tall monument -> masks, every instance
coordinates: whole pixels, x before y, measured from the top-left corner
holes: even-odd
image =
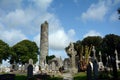
[[[46,57],[48,54],[48,24],[46,20],[42,25],[41,23],[41,32],[40,45],[40,64],[41,68],[45,66],[46,62]]]

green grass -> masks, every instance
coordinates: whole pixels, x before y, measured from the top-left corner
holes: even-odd
[[[15,80],[27,80],[27,76],[25,75],[16,75]],[[63,78],[59,77],[50,77],[46,80],[63,80]],[[30,79],[33,80],[37,80],[34,78]]]
[[[15,80],[27,80],[27,79],[26,75],[16,75]]]
[[[81,72],[74,75],[74,80],[86,80],[87,78],[86,77],[86,73],[85,72]]]

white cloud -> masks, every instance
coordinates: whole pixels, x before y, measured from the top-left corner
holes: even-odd
[[[71,29],[68,31],[68,35],[71,37],[73,37],[75,34],[75,30],[73,29]]]
[[[49,25],[49,44],[50,50],[57,50],[52,54],[56,54],[58,50],[59,51],[63,51],[66,46],[68,46],[69,42],[73,41],[74,35],[75,35],[75,31],[72,29],[65,31],[64,28],[59,20],[55,14],[50,13],[47,11],[51,4],[53,0],[27,0],[27,2],[23,4],[24,0],[20,0],[16,3],[15,1],[17,0],[14,0],[14,2],[12,2],[13,0],[11,2],[6,0],[1,0],[3,1],[0,6],[0,12],[2,12],[2,15],[0,15],[0,29],[2,29],[2,31],[0,31],[0,38],[11,45],[13,45],[20,41],[24,39],[28,39],[33,40],[37,43],[38,47],[40,44],[40,26],[44,21],[48,21]],[[11,4],[15,3],[17,4],[11,7],[10,6]],[[1,6],[3,7],[1,10]],[[63,52],[59,52],[57,53],[61,53]],[[4,5],[4,6],[1,5],[5,4]],[[64,55],[63,53],[62,57]],[[4,7],[5,5],[5,9]]]
[[[39,48],[40,46],[40,34],[39,34],[37,35],[32,39],[36,42],[36,43]]]
[[[93,30],[91,30],[82,37],[84,38],[90,36],[102,36],[100,33]]]
[[[64,30],[64,29],[59,28],[59,29],[55,31],[50,33],[49,36],[49,48],[53,50],[64,50],[65,47],[68,46],[69,43],[75,40],[71,38],[75,37],[73,36],[75,35],[75,31],[72,29],[69,30],[67,34]],[[36,42],[39,47],[40,43],[40,35],[39,34],[34,37],[34,41]],[[50,29],[50,26],[49,27]]]
[[[64,49],[67,44],[68,38],[66,34],[63,30],[58,30],[58,31],[54,33],[49,36],[49,40],[50,48],[53,49]]]
[[[5,16],[5,17],[4,21],[8,24],[12,26],[17,26],[22,25],[20,26],[30,23],[33,19],[34,15],[31,14],[22,10],[18,9],[14,10],[16,11],[10,12]]]
[[[113,21],[118,21],[119,19],[118,20],[119,16],[117,12],[115,12],[110,16],[110,20]]]
[[[49,39],[49,44],[51,49],[58,50],[64,50],[66,46],[68,46],[69,43],[75,40],[73,38],[75,34],[75,31],[72,29],[69,30],[68,33],[64,33],[66,32],[62,29],[60,29],[54,33],[50,34]]]
[[[50,5],[53,0],[33,0],[37,6],[43,10],[46,10]]]
[[[99,21],[103,20],[106,14],[108,9],[106,5],[105,6],[105,2],[101,1],[97,4],[92,4],[88,9],[86,12],[82,13],[81,17],[83,21],[90,20],[101,20]]]
[[[11,0],[13,1],[9,0],[0,0],[0,8],[4,10],[11,11],[9,10],[14,10],[14,9],[22,7],[21,6],[21,4],[22,0]]]
[[[48,51],[51,53],[48,55],[53,55],[53,54],[58,58],[62,57],[61,58],[63,59],[68,57],[66,52],[64,51],[66,50],[62,51],[58,51],[54,50],[52,51]]]
[[[0,31],[0,35],[1,33],[0,38],[6,42],[11,46],[22,40],[27,39],[27,38],[23,33],[22,35],[21,31],[17,30],[9,30],[11,31],[3,30],[5,31]]]

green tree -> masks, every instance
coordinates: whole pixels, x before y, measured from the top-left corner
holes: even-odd
[[[82,45],[85,46],[91,47],[92,46],[90,45],[95,46],[96,52],[97,53],[99,53],[100,49],[101,51],[101,46],[103,39],[99,36],[89,36],[85,38],[82,40]],[[98,57],[98,54],[95,55]],[[91,53],[91,55],[92,55],[92,54]]]
[[[102,47],[101,46],[102,52],[102,60],[104,65],[106,65],[106,60],[107,62],[106,57],[108,56],[115,57],[115,53],[114,55],[115,49],[117,49],[119,55],[120,53],[120,36],[113,34],[109,34],[107,35],[103,38]]]
[[[12,52],[10,60],[12,65],[13,62],[24,64],[28,62],[30,58],[33,59],[33,62],[36,63],[38,59],[37,58],[38,51],[38,47],[35,42],[33,42],[29,40],[25,40],[21,41],[15,45],[13,46],[11,50],[13,50],[10,52]]]
[[[106,35],[103,39],[102,47],[102,51],[105,53],[107,53],[107,55],[113,55],[113,54],[116,48],[119,52],[120,46],[120,36],[113,34],[110,34]]]
[[[102,42],[102,38],[99,36],[89,36],[87,37],[82,40],[82,44],[87,46],[91,46],[92,45],[96,47],[99,47],[100,46]]]
[[[10,49],[8,44],[1,40],[0,41],[0,63],[2,63],[3,58],[4,60],[8,59],[9,55],[9,49]]]
[[[53,60],[51,59],[55,58],[55,55],[49,55],[51,56],[46,56],[46,61],[48,65],[49,60]]]

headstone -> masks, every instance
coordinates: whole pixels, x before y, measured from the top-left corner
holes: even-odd
[[[55,71],[56,70],[56,66],[54,60],[52,63],[52,71]]]
[[[99,59],[100,57],[100,61],[98,62],[99,70],[103,70],[104,68],[102,60],[101,51],[99,51],[99,57],[100,55]]]
[[[112,60],[111,58],[112,62],[111,60],[112,63],[113,75],[114,80],[117,80],[118,76],[117,72],[117,68],[116,63],[115,54],[111,56]]]
[[[2,72],[2,65],[0,63],[0,72]]]
[[[64,61],[64,68],[66,71],[69,70],[70,66],[70,59],[69,58],[65,58]]]
[[[71,71],[73,74],[78,72],[77,67],[76,69],[76,64],[75,60],[77,52],[76,51],[74,48],[74,44],[72,43],[70,43],[70,46],[67,52],[67,53],[72,56],[70,57],[71,63],[71,69],[72,67]]]
[[[24,72],[25,72],[25,66],[23,64],[21,67],[21,71]]]
[[[33,60],[31,59],[29,59],[29,64],[33,65]]]
[[[27,76],[28,80],[32,78],[33,76],[33,66],[30,64],[29,63],[27,70]]]
[[[39,73],[39,66],[37,65],[35,65],[34,74],[35,74]]]
[[[118,53],[116,49],[115,52],[116,57],[115,55],[116,58],[116,62],[117,70],[119,70],[119,63],[120,63],[118,59]]]
[[[97,80],[98,76],[98,65],[96,60],[94,60],[93,63],[93,68],[94,80]]]
[[[27,72],[27,70],[28,64],[26,62],[24,66],[24,71]],[[31,63],[32,63],[32,62],[31,61]]]
[[[93,59],[96,59],[96,52],[95,47],[94,45],[92,49],[93,53]]]
[[[32,63],[33,65],[33,60],[31,59],[29,59],[29,64],[27,68],[27,76],[28,80],[32,79],[33,77],[33,67]]]
[[[87,67],[87,80],[92,80],[92,71],[90,63],[89,63]]]

